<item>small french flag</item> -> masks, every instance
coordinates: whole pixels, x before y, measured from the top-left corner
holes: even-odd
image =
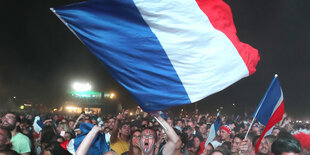
[[[280,121],[281,121],[284,113],[283,93],[279,82],[276,74],[267,91],[261,101],[255,113],[254,114],[254,118],[260,123],[266,126],[258,141],[255,147],[255,152],[257,153],[258,148],[262,139],[266,133],[270,130]]]

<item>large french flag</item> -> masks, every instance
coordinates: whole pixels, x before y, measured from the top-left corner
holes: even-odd
[[[281,121],[284,113],[284,111],[283,94],[282,89],[276,75],[275,76],[268,89],[261,101],[254,115],[257,121],[266,126],[258,141],[255,147],[255,150],[256,154],[261,141],[264,137],[267,132],[273,129],[274,126],[280,121]]]
[[[107,0],[88,0],[88,1],[51,9],[65,24],[103,63],[112,76],[129,91],[142,109],[148,112],[162,110],[177,105],[192,103],[212,94],[222,90],[237,81],[255,72],[255,67],[259,60],[259,56],[257,50],[239,41],[233,21],[230,7],[221,0]]]

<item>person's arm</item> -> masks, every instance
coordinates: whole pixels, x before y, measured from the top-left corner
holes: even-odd
[[[73,127],[74,130],[75,128],[78,123],[80,119],[82,119],[85,115],[82,113],[77,119]]]
[[[98,132],[103,131],[101,130],[103,129],[98,126],[96,124],[86,136],[83,140],[79,147],[78,148],[76,152],[76,155],[86,155],[94,139]]]
[[[164,147],[163,151],[163,155],[172,155],[174,152],[176,148],[177,143],[180,139],[179,137],[171,126],[159,115],[157,116],[155,117],[157,117],[160,124],[162,125],[163,129],[167,135],[167,142]]]
[[[125,111],[124,111],[118,115],[115,123],[113,127],[110,139],[110,142],[111,144],[116,142],[118,137],[119,130],[119,126],[120,122],[124,119]]]

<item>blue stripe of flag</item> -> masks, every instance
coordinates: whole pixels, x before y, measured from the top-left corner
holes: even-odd
[[[101,60],[113,77],[129,91],[144,111],[153,111],[165,109],[175,105],[181,104],[190,103],[190,100],[185,89],[169,59],[163,48],[155,35],[143,19],[137,8],[132,0],[91,0],[62,7],[54,9],[56,12],[68,26],[89,49],[93,53]]]

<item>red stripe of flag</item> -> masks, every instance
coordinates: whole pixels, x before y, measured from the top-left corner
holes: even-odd
[[[233,19],[232,13],[230,7],[226,3],[221,0],[196,0],[197,3],[201,10],[206,14],[214,28],[222,32],[228,37],[235,47],[242,58],[248,69],[249,73],[249,75],[253,74],[256,70],[255,67],[260,59],[258,52],[258,50],[245,43],[241,42],[236,34],[236,29],[234,24]]]

